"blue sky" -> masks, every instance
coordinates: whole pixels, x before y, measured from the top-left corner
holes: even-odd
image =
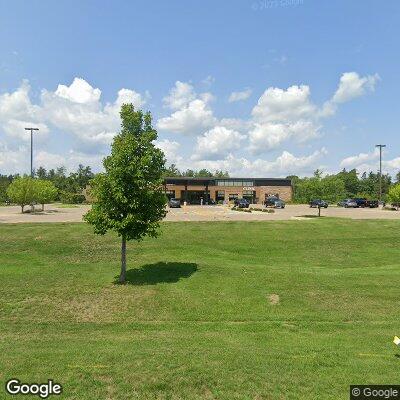
[[[29,171],[29,143],[23,127],[29,124],[41,128],[35,142],[35,164],[49,168],[63,164],[72,170],[78,163],[91,164],[95,170],[101,169],[101,160],[108,151],[113,136],[118,130],[118,108],[122,101],[132,101],[136,106],[152,111],[159,134],[158,146],[164,150],[168,160],[183,169],[194,168],[224,169],[237,176],[284,176],[288,174],[310,175],[318,167],[329,173],[343,168],[376,169],[379,161],[373,146],[379,142],[386,143],[384,169],[392,174],[400,170],[399,138],[396,117],[400,79],[399,74],[400,3],[396,1],[322,1],[300,0],[166,1],[36,1],[0,1],[0,173]]]

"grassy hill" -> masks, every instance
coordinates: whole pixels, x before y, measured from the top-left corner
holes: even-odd
[[[391,339],[400,332],[399,310],[400,254],[400,221],[355,221],[323,218],[303,221],[247,222],[162,223],[162,237],[128,245],[128,285],[122,286],[114,283],[119,272],[119,240],[111,235],[97,237],[86,224],[32,224],[0,225],[0,378],[2,382],[14,376],[25,382],[43,382],[51,378],[63,385],[63,399],[78,399],[348,399],[349,384],[397,384],[400,361]]]

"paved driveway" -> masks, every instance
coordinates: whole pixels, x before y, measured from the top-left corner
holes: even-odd
[[[242,220],[286,220],[307,219],[307,216],[314,216],[318,214],[318,209],[312,209],[305,205],[287,205],[285,209],[278,209],[272,214],[254,211],[252,213],[248,213],[233,211],[227,206],[189,206],[178,209],[169,209],[165,220],[170,221],[219,221]],[[21,207],[14,206],[0,207],[0,223],[43,222],[81,222],[83,214],[91,207],[87,205],[81,205],[71,208],[65,208],[58,204],[52,204],[45,207],[45,212],[38,212],[33,214],[27,213],[21,214]],[[335,207],[320,210],[322,216],[347,218],[356,219],[400,219],[400,212],[377,209],[347,209]]]

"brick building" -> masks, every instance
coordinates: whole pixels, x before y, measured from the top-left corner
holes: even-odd
[[[167,177],[165,180],[165,190],[168,198],[175,198],[179,199],[183,202],[185,201],[189,204],[200,204],[203,198],[203,204],[207,204],[210,199],[219,202],[233,202],[235,198],[246,198],[252,203],[262,203],[268,195],[275,195],[285,201],[290,201],[292,198],[292,185],[290,179],[270,178],[204,178],[182,177]]]

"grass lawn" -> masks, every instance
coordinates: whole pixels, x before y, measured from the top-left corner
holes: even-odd
[[[86,224],[30,224],[0,225],[0,362],[1,398],[5,398],[4,382],[14,376],[25,382],[42,382],[52,378],[64,386],[63,399],[295,399],[348,399],[349,384],[398,384],[400,363],[392,338],[400,332],[400,221],[361,221],[323,218],[300,221],[248,222],[163,223],[161,237],[128,246],[128,285],[113,284],[119,272],[119,240],[112,235],[97,237]]]

